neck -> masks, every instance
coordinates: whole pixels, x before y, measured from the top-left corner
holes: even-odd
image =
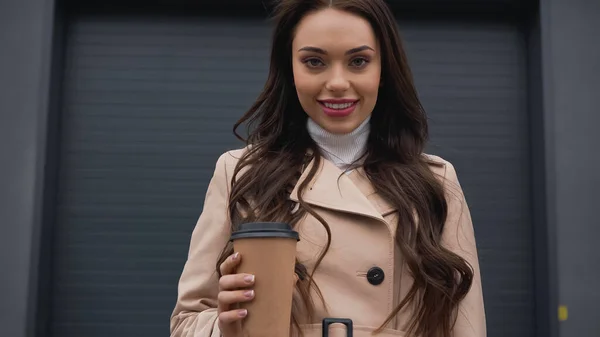
[[[370,116],[364,122],[351,132],[346,134],[334,134],[324,129],[308,117],[307,126],[308,131],[311,137],[317,144],[323,157],[335,164],[339,168],[344,170],[357,161],[364,154],[370,130]]]

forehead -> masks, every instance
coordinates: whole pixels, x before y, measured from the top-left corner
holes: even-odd
[[[346,50],[352,48],[362,45],[368,45],[376,49],[376,39],[374,31],[368,21],[361,17],[352,13],[330,8],[326,8],[306,15],[299,23],[296,29],[293,45],[295,49],[308,45],[322,48],[331,51],[338,48]]]

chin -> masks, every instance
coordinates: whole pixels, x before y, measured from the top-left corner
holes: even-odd
[[[323,128],[329,132],[335,134],[346,134],[350,133],[360,126],[360,123],[358,123],[351,121],[328,121],[324,123]]]

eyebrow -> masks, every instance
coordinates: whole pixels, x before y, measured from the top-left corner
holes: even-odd
[[[364,45],[359,47],[353,48],[345,52],[345,55],[348,55],[360,52],[366,50],[370,50],[375,51],[374,49],[366,45]],[[297,51],[306,51],[318,53],[323,55],[327,55],[326,51],[320,48],[308,46],[306,47],[301,48]]]

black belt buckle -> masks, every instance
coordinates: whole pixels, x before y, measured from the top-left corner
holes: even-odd
[[[349,337],[353,337],[353,323],[351,319],[335,318],[324,318],[322,324],[322,337],[328,337],[329,335],[329,327],[331,324],[338,323],[342,324],[346,326],[347,332],[346,336]]]

